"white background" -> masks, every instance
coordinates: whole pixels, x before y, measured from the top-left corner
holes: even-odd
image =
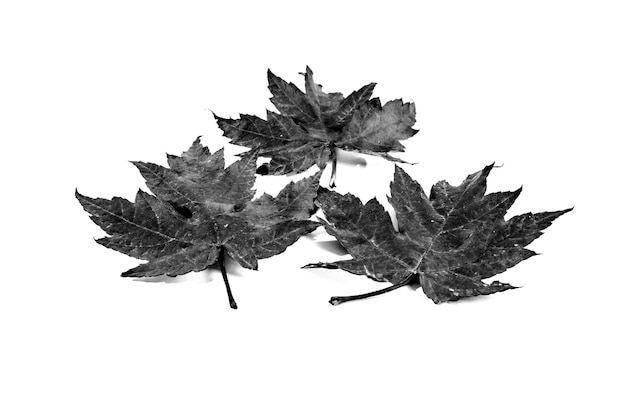
[[[66,2],[4,1],[0,7],[0,89],[2,276],[0,287],[0,412],[4,414],[433,414],[624,413],[624,291],[624,115],[626,111],[625,14],[618,1],[400,2],[387,0],[372,2]],[[379,82],[374,94],[384,101],[400,97],[416,102],[419,134],[407,142],[406,159],[420,163],[405,169],[426,188],[444,178],[454,184],[491,162],[504,165],[490,176],[489,191],[525,188],[510,214],[576,207],[530,246],[541,254],[500,275],[499,279],[525,288],[474,300],[436,306],[418,290],[402,289],[381,297],[333,307],[326,303],[330,296],[355,294],[382,288],[382,284],[339,271],[298,269],[305,263],[340,259],[321,229],[290,247],[283,255],[261,261],[258,273],[229,264],[232,288],[241,309],[230,310],[218,270],[148,283],[118,277],[140,261],[99,246],[92,239],[103,236],[74,198],[74,188],[92,197],[132,196],[143,183],[129,159],[165,163],[165,153],[180,154],[198,135],[214,151],[226,143],[209,110],[230,118],[242,113],[262,115],[270,107],[266,69],[302,87],[301,71],[309,64],[327,91],[350,92],[371,81]],[[337,191],[385,200],[394,165],[379,158],[356,156],[357,163],[339,165]],[[256,183],[259,190],[279,189],[285,178],[263,178]],[[230,161],[238,149],[227,144]]]

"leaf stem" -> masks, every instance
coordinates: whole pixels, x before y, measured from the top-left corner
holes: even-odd
[[[351,296],[339,297],[332,297],[329,302],[333,305],[338,305],[345,302],[367,298],[379,295],[395,290],[399,288],[408,285],[412,281],[416,274],[410,274],[398,283],[382,289],[375,291],[363,294]]]
[[[218,258],[220,268],[224,281],[229,300],[230,306],[233,309],[237,309],[238,307],[234,299],[229,283],[226,271],[224,259],[225,257],[225,248],[222,246],[219,253],[219,260]]]
[[[336,176],[337,164],[337,153],[336,148],[334,144],[331,144],[330,147],[331,154],[332,170],[329,185],[330,189],[335,187]]]

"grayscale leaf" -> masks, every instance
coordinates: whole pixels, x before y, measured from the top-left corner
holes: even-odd
[[[148,187],[154,196],[139,190],[134,202],[116,197],[112,199],[91,198],[76,192],[76,196],[93,221],[109,235],[96,241],[104,246],[148,262],[123,273],[124,277],[178,276],[193,271],[200,271],[219,261],[227,288],[231,307],[236,308],[224,269],[224,254],[228,254],[243,267],[257,269],[257,260],[279,254],[305,234],[315,230],[320,223],[308,220],[314,209],[314,203],[321,173],[286,186],[275,198],[266,194],[253,201],[257,152],[247,153],[239,160],[225,168],[223,149],[212,154],[197,138],[190,149],[179,156],[168,155],[168,167],[142,162],[133,162],[145,179]]]
[[[382,157],[394,161],[403,162],[387,153],[405,151],[400,141],[407,139],[418,132],[411,127],[415,124],[415,107],[413,103],[405,103],[400,100],[393,100],[382,106],[378,98],[371,99],[375,83],[368,84],[344,98],[341,93],[325,93],[320,85],[315,83],[312,70],[308,66],[303,74],[305,78],[305,92],[301,91],[296,85],[287,82],[268,71],[268,83],[272,96],[271,101],[280,113],[267,112],[266,120],[252,115],[240,114],[240,118],[232,119],[215,116],[218,125],[233,144],[249,147],[260,156],[269,157],[270,161],[259,168],[257,173],[277,175],[301,173],[316,164],[322,170],[330,160],[333,170],[331,184],[333,188],[336,169],[336,149],[359,152]]]
[[[420,285],[427,296],[435,303],[454,301],[467,297],[490,294],[516,288],[511,285],[496,281],[488,283],[484,280],[500,273],[535,254],[527,245],[539,236],[557,218],[572,209],[534,214],[528,213],[505,220],[504,216],[521,192],[521,188],[515,191],[486,194],[486,179],[494,165],[490,165],[466,178],[459,186],[452,186],[445,181],[434,184],[429,198],[420,185],[397,166],[389,199],[397,218],[398,230],[394,229],[390,217],[379,202],[373,199],[363,205],[359,199],[350,194],[343,195],[321,188],[317,202],[326,217],[324,227],[350,254],[353,259],[329,263],[310,264],[305,267],[340,269],[393,285],[376,292],[348,297],[333,297],[330,303],[335,304],[385,293],[408,284]]]

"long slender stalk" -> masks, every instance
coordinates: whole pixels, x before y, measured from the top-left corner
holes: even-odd
[[[337,164],[337,152],[336,148],[332,143],[330,147],[331,155],[332,169],[330,181],[329,185],[330,189],[335,187],[336,176]]]
[[[341,297],[332,297],[329,302],[333,305],[337,305],[346,302],[356,300],[363,299],[375,296],[386,293],[407,285],[412,281],[416,274],[410,274],[404,279],[398,283],[385,288],[380,290],[375,291],[368,293],[358,295]]]
[[[221,246],[219,254],[219,260],[218,258],[220,268],[224,281],[229,300],[230,306],[233,309],[237,309],[238,307],[236,303],[232,294],[225,267],[225,261],[224,263],[225,255],[225,250],[223,246]]]

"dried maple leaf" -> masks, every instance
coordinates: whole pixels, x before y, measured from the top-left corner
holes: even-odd
[[[403,162],[387,153],[405,151],[401,141],[412,136],[418,131],[412,128],[415,122],[415,107],[413,103],[405,103],[400,99],[390,101],[383,105],[378,98],[370,99],[375,85],[371,83],[352,93],[345,99],[341,93],[326,93],[314,82],[312,70],[307,66],[305,74],[305,92],[268,71],[269,88],[273,96],[271,100],[280,113],[267,111],[267,120],[251,115],[241,114],[239,119],[228,119],[215,116],[219,126],[233,144],[250,147],[261,156],[271,157],[271,161],[259,167],[258,174],[276,174],[301,173],[315,164],[322,170],[328,161],[332,161],[332,173],[330,186],[333,187],[336,174],[336,148],[384,157],[389,160]]]
[[[399,231],[394,230],[390,217],[374,198],[364,205],[352,194],[343,195],[321,188],[316,204],[321,207],[326,218],[324,224],[327,232],[336,238],[354,259],[328,263],[309,264],[305,267],[339,268],[352,273],[367,276],[375,280],[393,283],[390,287],[370,293],[348,297],[332,297],[332,305],[381,294],[409,284],[419,284],[427,296],[436,303],[458,300],[465,297],[490,294],[516,287],[496,281],[489,283],[483,281],[536,254],[524,247],[537,238],[556,218],[572,209],[534,214],[528,213],[504,221],[504,215],[521,192],[521,188],[516,191],[485,194],[487,177],[494,165],[490,165],[466,178],[460,186],[452,186],[444,180],[433,185],[429,199],[421,186],[397,166],[389,200],[396,213]]]
[[[76,196],[93,221],[110,235],[96,241],[102,245],[148,262],[123,273],[123,277],[148,277],[160,275],[177,276],[193,271],[200,271],[219,261],[232,309],[237,307],[230,289],[224,265],[225,252],[245,268],[257,269],[257,260],[281,253],[301,236],[316,229],[319,223],[308,220],[314,208],[313,202],[317,192],[320,173],[288,185],[275,197],[266,194],[253,201],[257,153],[249,153],[225,169],[223,149],[211,154],[208,148],[201,145],[199,139],[181,157],[168,155],[169,168],[150,163],[138,162],[133,163],[141,172],[154,196],[140,190],[133,203],[117,196],[112,199],[90,198],[76,192]]]

